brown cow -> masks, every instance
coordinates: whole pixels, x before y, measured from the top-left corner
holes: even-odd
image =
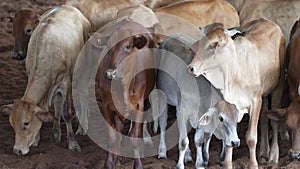
[[[12,57],[13,59],[22,60],[26,58],[27,50],[28,43],[31,35],[34,29],[37,25],[38,24],[40,15],[43,12],[37,12],[27,9],[26,9],[18,11],[15,15],[15,16],[13,24],[13,33],[15,37],[15,46],[13,50]]]
[[[286,126],[288,127],[289,131],[291,146],[289,152],[289,156],[293,159],[300,159],[300,115],[299,111],[300,107],[299,100],[300,102],[300,91],[299,93],[300,85],[300,71],[299,67],[300,61],[300,52],[299,48],[300,42],[300,24],[299,19],[294,25],[291,34],[291,38],[286,52],[289,59],[288,66],[287,79],[289,87],[289,96],[291,102],[287,109],[279,109],[272,111],[268,112],[268,117],[274,120],[285,120]]]
[[[142,164],[140,158],[142,156],[143,140],[135,138],[142,138],[144,102],[153,88],[155,83],[155,73],[154,69],[143,70],[145,68],[154,66],[154,56],[150,50],[154,45],[153,37],[151,33],[139,24],[135,22],[124,19],[117,22],[106,28],[103,34],[95,34],[96,38],[91,38],[96,41],[91,44],[97,44],[99,42],[104,42],[110,50],[106,53],[99,66],[96,79],[99,83],[100,95],[102,100],[101,107],[101,112],[106,121],[108,142],[108,152],[105,164],[105,168],[113,168],[114,164],[113,154],[117,154],[120,150],[120,138],[115,130],[122,133],[124,129],[124,124],[127,118],[131,117],[132,125],[130,132],[134,155],[134,168],[142,168]]]

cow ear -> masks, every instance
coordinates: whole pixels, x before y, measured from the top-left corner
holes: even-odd
[[[52,122],[56,119],[55,118],[52,113],[47,112],[43,109],[37,106],[34,106],[33,110],[36,115],[41,121],[46,122]]]
[[[285,119],[286,115],[286,109],[274,109],[276,110],[272,110],[265,112],[267,117],[268,118],[275,121],[281,121]]]
[[[210,123],[211,123],[213,116],[213,115],[216,111],[216,108],[214,107],[210,108],[209,108],[207,112],[202,115],[199,120],[199,125],[201,126],[205,126],[209,124]]]
[[[146,45],[148,41],[146,37],[142,36],[137,37],[133,36],[133,47],[137,47],[135,48],[140,49],[142,48]]]
[[[1,111],[3,115],[10,115],[11,111],[12,112],[14,104],[7,104],[9,105],[4,105],[0,107],[0,111]]]

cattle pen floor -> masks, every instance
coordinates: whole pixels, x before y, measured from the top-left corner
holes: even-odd
[[[76,136],[77,140],[83,150],[79,153],[73,152],[67,149],[66,129],[62,123],[62,143],[56,143],[50,140],[52,123],[45,123],[41,129],[41,139],[38,147],[32,147],[30,153],[24,156],[17,156],[13,154],[14,134],[13,130],[9,123],[8,116],[0,114],[0,169],[16,169],[20,168],[27,169],[35,168],[40,169],[91,169],[102,168],[106,157],[106,152],[94,143],[86,136]],[[63,0],[1,0],[0,3],[0,89],[0,106],[12,103],[16,99],[20,99],[25,91],[27,80],[25,69],[25,61],[11,60],[11,54],[14,44],[14,38],[12,34],[12,20],[10,19],[18,9],[25,8],[40,10],[49,8],[49,7],[62,4]],[[235,169],[240,169],[247,168],[249,153],[245,140],[245,135],[247,127],[247,116],[239,125],[239,135],[241,139],[241,146],[234,149],[233,164]],[[168,151],[168,159],[159,159],[155,156],[146,158],[142,160],[145,169],[171,169],[175,168],[178,156],[178,149],[177,146]],[[269,165],[260,163],[260,168],[300,168],[300,164],[297,160],[291,161],[287,158],[288,141],[280,142],[280,160],[278,165]],[[213,138],[211,143],[209,168],[221,168],[219,165],[219,156],[221,148],[221,142]],[[130,158],[121,158],[121,166],[115,167],[118,169],[128,169],[132,168],[133,162]],[[193,158],[195,162],[195,147],[193,143],[193,131],[189,133],[192,150]],[[195,168],[193,163],[186,164],[187,169]],[[257,152],[259,152],[259,143],[257,147]]]

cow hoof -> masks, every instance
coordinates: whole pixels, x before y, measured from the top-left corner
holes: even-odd
[[[55,141],[56,143],[60,143],[61,141],[61,131],[56,129],[53,129],[53,134],[50,138],[50,141]]]
[[[184,169],[184,165],[182,164],[177,164],[176,169]]]
[[[187,156],[187,154],[184,158],[184,162],[186,163],[191,162],[193,162],[193,160],[191,156]]]
[[[159,152],[158,157],[158,159],[163,159],[167,158],[166,152]]]
[[[153,147],[153,143],[151,138],[149,137],[145,138],[142,139],[144,139],[144,143],[151,146],[152,147]]]
[[[86,132],[79,124],[77,131],[76,130],[76,135],[86,135],[87,134],[87,130]]]
[[[78,143],[76,142],[70,142],[68,148],[73,151],[81,152],[81,149]]]

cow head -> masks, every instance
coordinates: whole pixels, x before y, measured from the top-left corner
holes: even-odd
[[[37,25],[39,21],[39,15],[34,12],[30,10],[19,10],[15,15],[15,19],[13,23],[13,33],[15,37],[15,46],[13,50],[12,57],[13,59],[22,60],[27,57],[26,56],[27,52],[27,48],[31,34]]]
[[[225,140],[226,145],[229,146],[236,147],[240,145],[240,140],[237,133],[238,114],[238,112],[235,106],[224,101],[219,101],[216,105],[212,107],[204,114],[202,116],[199,121],[199,127],[204,129],[204,131],[208,133],[212,133],[219,139]]]
[[[193,51],[195,52],[195,57],[194,55],[192,62],[188,66],[188,72],[193,75],[197,77],[201,75],[205,76],[207,78],[208,74],[213,76],[215,72],[219,72],[222,64],[228,60],[228,57],[232,57],[235,52],[235,48],[231,36],[227,35],[228,31],[224,29],[224,24],[216,24],[209,25],[205,27],[201,31],[204,35],[199,41],[195,42],[192,46]]]
[[[289,133],[290,143],[290,149],[288,153],[291,159],[300,159],[300,115],[299,113],[300,105],[297,103],[292,102],[288,108],[286,109],[279,109],[268,111],[266,113],[267,117],[272,120],[279,122],[285,122]]]
[[[54,116],[51,114],[46,112],[46,111],[39,107],[31,104],[25,101],[17,101],[12,105],[8,105],[1,107],[2,111],[3,111],[8,114],[9,114],[9,121],[15,132],[15,143],[13,148],[13,152],[18,155],[24,155],[28,153],[30,149],[29,149],[31,145],[37,145],[39,140],[39,131],[42,125],[42,122],[45,121],[45,122],[52,121],[54,120]]]
[[[110,69],[107,70],[105,76],[110,79],[119,79],[123,78],[127,75],[131,75],[127,72],[131,72],[132,68],[136,63],[136,62],[141,59],[138,59],[137,52],[141,52],[144,53],[143,48],[153,46],[153,42],[150,36],[149,36],[145,34],[140,34],[142,35],[136,35],[130,36],[120,41],[110,50],[108,54],[110,55],[111,60],[110,65]],[[118,34],[120,33],[119,31]],[[132,66],[127,66],[130,65]]]

